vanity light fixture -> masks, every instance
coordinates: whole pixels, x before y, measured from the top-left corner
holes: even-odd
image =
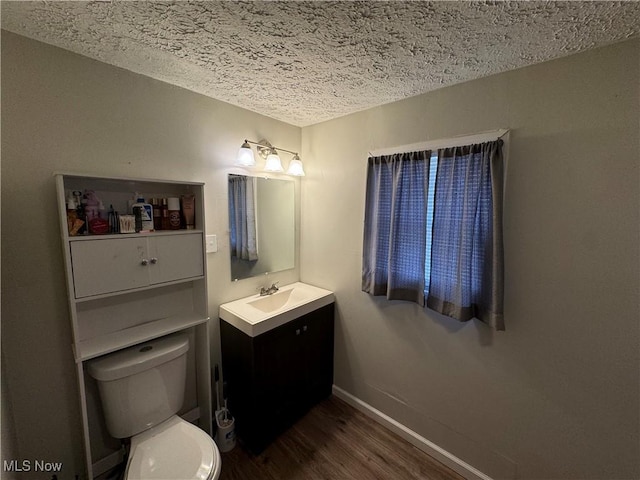
[[[240,148],[237,155],[236,162],[237,165],[246,166],[255,166],[255,160],[253,152],[249,144],[245,139],[245,141]]]
[[[265,160],[264,171],[271,172],[282,172],[284,171],[278,151],[279,150],[286,152],[293,155],[286,173],[293,176],[304,176],[305,174],[298,153],[278,147],[278,150],[267,141],[263,139],[258,142],[252,141],[245,139],[238,153],[236,160],[236,165],[247,166],[255,166],[255,159],[250,144],[255,145],[259,155]]]
[[[269,153],[267,154],[265,163],[264,170],[270,172],[283,172],[284,170],[282,166],[281,160],[275,148],[271,148]]]
[[[288,167],[287,174],[295,176],[305,176],[302,163],[298,155],[296,153],[290,162]]]

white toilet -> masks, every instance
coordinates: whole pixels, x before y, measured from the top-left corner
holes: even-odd
[[[175,480],[217,480],[220,474],[221,458],[217,446],[207,433],[176,415],[183,405],[186,375],[186,355],[189,348],[189,337],[184,334],[175,334],[103,356],[88,363],[88,373],[97,380],[107,427],[111,435],[116,438],[131,438],[130,450],[124,478],[128,480],[166,479]]]

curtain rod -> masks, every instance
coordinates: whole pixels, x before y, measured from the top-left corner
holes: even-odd
[[[369,156],[379,156],[416,151],[433,150],[440,148],[454,147],[487,142],[499,139],[511,131],[507,128],[503,128],[469,135],[461,135],[453,137],[427,141],[393,147],[377,149],[369,151]]]

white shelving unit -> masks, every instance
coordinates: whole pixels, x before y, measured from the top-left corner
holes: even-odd
[[[72,174],[56,174],[56,181],[62,241],[67,279],[70,314],[73,336],[72,345],[78,376],[87,468],[87,478],[91,480],[116,464],[121,457],[120,449],[102,443],[105,433],[96,400],[94,380],[86,373],[86,361],[124,348],[180,331],[188,331],[193,339],[190,351],[192,371],[188,376],[196,384],[186,387],[193,392],[191,405],[186,405],[182,415],[210,434],[212,425],[209,332],[204,225],[204,184],[200,183],[124,178],[112,178]],[[194,230],[161,230],[147,233],[70,236],[67,225],[66,199],[70,191],[92,189],[108,209],[110,205],[119,213],[126,213],[128,201],[137,193],[147,198],[166,198],[194,194],[196,215]]]

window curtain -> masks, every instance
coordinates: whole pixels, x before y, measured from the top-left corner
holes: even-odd
[[[497,330],[504,330],[503,307],[504,281],[502,230],[503,174],[502,140],[461,147],[439,149],[435,192],[430,283],[428,290],[427,307],[445,315],[464,321],[475,317]]]
[[[230,237],[231,255],[242,260],[254,261],[258,260],[257,244],[256,237],[256,224],[254,194],[254,178],[238,175],[229,175],[229,188],[228,192],[229,200],[230,230]]]
[[[373,295],[385,295],[390,300],[408,300],[424,305],[425,274],[424,270],[425,258],[427,196],[430,155],[431,151],[423,151],[382,156],[369,158],[368,166],[363,251],[362,290]]]

